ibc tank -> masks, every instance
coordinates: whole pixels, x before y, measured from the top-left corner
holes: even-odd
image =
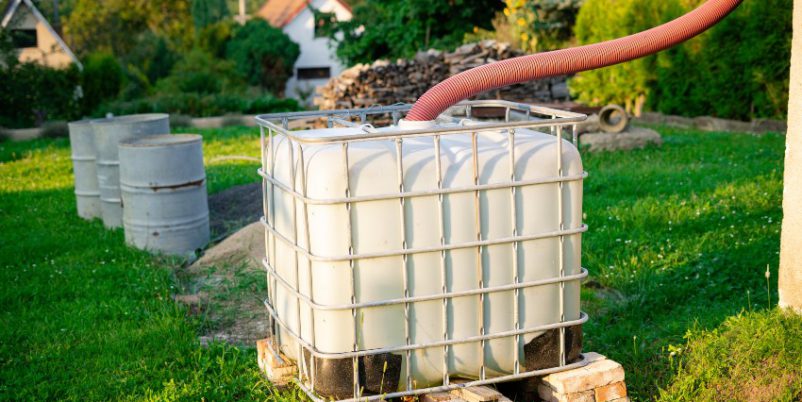
[[[82,120],[68,123],[71,152],[71,157],[73,164],[75,192],[78,215],[86,220],[101,217],[100,198],[96,169],[96,155],[92,127],[89,120]]]
[[[451,376],[483,381],[521,378],[522,373],[565,368],[579,357],[581,331],[578,326],[587,319],[579,310],[579,280],[588,274],[581,268],[582,198],[583,167],[578,150],[570,141],[556,139],[565,124],[582,120],[569,112],[570,119],[533,122],[480,123],[469,119],[419,123],[405,122],[382,128],[363,125],[292,132],[264,120],[265,223],[269,298],[266,304],[276,323],[281,350],[311,374],[302,388],[328,399],[392,392],[408,395],[426,387],[448,387]]]
[[[141,137],[170,133],[169,118],[168,114],[142,114],[115,117],[110,119],[95,120],[91,122],[97,154],[96,164],[102,217],[105,226],[109,228],[122,227],[122,214],[123,206],[120,193],[118,146],[120,142]]]
[[[119,144],[120,170],[120,182],[123,205],[123,224],[127,243],[141,249],[175,255],[187,255],[206,245],[210,239],[209,218],[202,150],[202,139],[201,135],[177,134],[150,136],[125,142]]]

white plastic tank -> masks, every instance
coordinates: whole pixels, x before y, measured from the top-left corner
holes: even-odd
[[[210,236],[206,181],[202,150],[202,136],[189,134],[149,136],[120,143],[119,147],[121,192],[123,204],[123,224],[127,243],[141,249],[173,255],[188,255],[205,246],[209,241]]]
[[[74,181],[78,216],[85,219],[93,219],[101,216],[100,199],[96,169],[96,154],[92,127],[89,120],[82,120],[68,123],[71,152],[71,158],[73,163]]]
[[[119,176],[119,165],[118,146],[120,142],[141,137],[170,133],[169,120],[169,114],[141,114],[121,116],[107,119],[91,121],[97,158],[96,165],[101,206],[101,215],[105,226],[109,228],[122,227],[122,214],[123,206],[120,193]]]
[[[582,190],[583,167],[578,149],[568,140],[557,141],[554,134],[525,128],[444,134],[438,130],[469,127],[477,122],[412,124],[401,122],[401,126],[329,128],[295,132],[292,139],[279,130],[271,139],[265,139],[266,266],[272,278],[270,302],[278,320],[282,352],[299,360],[298,334],[304,347],[332,356],[349,352],[391,349],[402,358],[400,387],[423,388],[442,384],[445,375],[481,379],[519,373],[526,366],[524,346],[545,332],[522,330],[580,320],[579,280],[581,276]],[[400,131],[430,129],[432,134],[399,136]],[[374,139],[355,140],[368,132],[374,133]],[[348,310],[339,306],[374,304]],[[560,277],[572,277],[561,290]],[[352,136],[355,141],[326,140]],[[503,289],[484,294],[483,288]],[[384,132],[391,134],[387,140],[379,136]]]

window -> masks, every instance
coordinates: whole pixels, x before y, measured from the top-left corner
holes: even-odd
[[[326,79],[330,78],[330,67],[314,67],[310,68],[297,68],[297,78],[301,80],[318,79]]]
[[[26,48],[37,47],[37,33],[36,29],[13,29],[11,33],[12,40],[15,48]]]

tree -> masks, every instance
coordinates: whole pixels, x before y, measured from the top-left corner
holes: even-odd
[[[149,31],[166,38],[177,48],[190,49],[194,38],[194,28],[189,10],[189,0],[104,0],[101,7],[96,0],[75,0],[73,7],[65,22],[64,32],[73,49],[81,56],[96,51],[107,51],[120,58],[133,48],[140,33]]]
[[[326,30],[329,36],[337,45],[337,57],[346,64],[367,63],[383,58],[412,57],[417,51],[431,48],[452,49],[462,43],[466,33],[472,32],[476,28],[489,29],[495,13],[503,8],[504,3],[497,0],[364,0],[353,7],[353,19],[346,21],[336,21]]]
[[[195,28],[198,30],[202,29],[208,26],[221,21],[229,15],[228,5],[226,4],[226,0],[192,0],[192,6],[191,11]]]
[[[227,48],[227,58],[235,62],[238,70],[248,81],[252,85],[264,88],[279,96],[283,95],[285,85],[288,78],[292,75],[294,65],[300,54],[300,47],[280,30],[269,25],[265,20],[255,19],[248,22],[236,31]]]
[[[788,130],[786,140],[787,145],[785,163],[783,208],[784,214],[782,226],[779,283],[779,306],[792,309],[802,315],[802,184],[802,125],[802,28],[802,0],[795,0],[793,15],[794,25],[792,45],[790,91],[788,113]]]

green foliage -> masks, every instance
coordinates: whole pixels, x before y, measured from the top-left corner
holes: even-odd
[[[237,23],[232,20],[226,20],[209,25],[197,31],[196,46],[202,50],[219,59],[224,59],[226,55],[226,48],[233,35]]]
[[[190,11],[189,0],[104,0],[101,8],[95,0],[76,0],[69,15],[65,20],[65,35],[73,50],[82,55],[97,51],[106,51],[123,58],[135,45],[140,34],[148,30],[166,38],[178,49],[190,49],[194,38],[194,28]]]
[[[512,43],[519,46],[523,51],[534,52],[553,50],[563,47],[573,38],[573,27],[580,7],[585,0],[506,0],[506,7],[503,14],[507,21],[505,28],[512,31],[510,35],[515,39]]]
[[[230,113],[243,114],[252,114],[278,112],[297,111],[302,109],[294,99],[282,99],[267,95],[252,98],[241,94],[215,94],[183,93],[173,93],[169,94],[161,94],[129,101],[115,101],[100,106],[95,112],[94,116],[102,116],[109,112],[117,115],[160,112],[201,117],[218,116]]]
[[[228,5],[226,4],[226,0],[192,0],[191,12],[195,28],[198,29],[202,29],[208,26],[219,22],[229,15]]]
[[[337,22],[326,30],[332,40],[337,43],[337,57],[346,64],[369,63],[377,59],[412,57],[417,51],[431,48],[452,49],[461,44],[466,33],[472,32],[475,27],[487,29],[491,27],[491,21],[496,11],[500,11],[504,4],[496,0],[366,0],[353,7],[353,16],[351,20]]]
[[[269,25],[265,20],[255,19],[248,22],[236,31],[227,48],[227,57],[236,63],[237,69],[247,80],[251,85],[259,86],[275,94],[283,94],[286,81],[292,74],[294,64],[300,54],[300,47],[280,30]]]
[[[613,2],[609,0],[587,0],[580,10],[575,28],[576,37],[580,44],[595,43],[621,37],[653,27],[669,20],[669,15],[676,13],[678,7],[675,0],[670,0],[657,2],[649,0],[622,0]],[[570,86],[573,93],[582,102],[594,105],[603,105],[611,103],[618,103],[623,105],[631,112],[639,113],[651,92],[656,78],[655,71],[658,57],[666,57],[661,54],[606,68],[578,74],[571,82]]]
[[[172,47],[167,39],[152,32],[148,31],[140,34],[131,50],[121,57],[122,60],[128,70],[135,70],[135,74],[140,74],[146,78],[148,84],[152,84],[169,74],[179,57],[179,55]]]
[[[237,72],[233,63],[225,60],[217,60],[207,53],[198,49],[188,53],[175,64],[169,76],[159,81],[156,87],[156,92],[160,94],[183,93],[209,94],[222,92],[229,93],[243,89],[244,82],[241,76]]]
[[[791,30],[791,0],[767,0],[756,2],[744,2],[735,12],[705,34],[683,45],[660,54],[613,67],[581,73],[571,81],[571,89],[581,102],[597,105],[612,103],[625,104],[630,111],[637,113],[645,106],[661,112],[691,116],[710,115],[726,118],[750,119],[755,118],[783,118],[786,112],[787,102]],[[670,0],[658,2],[643,0],[588,0],[580,10],[575,30],[578,41],[585,44],[617,38],[658,25],[689,11],[699,4],[700,0]]]
[[[78,90],[81,80],[80,71],[74,66],[64,69],[54,69],[31,63],[20,63],[0,68],[0,126],[11,128],[19,128],[37,126],[49,120],[70,120],[80,116],[81,100]]]
[[[677,56],[658,64],[656,72],[655,95],[650,100],[650,104],[654,109],[667,113],[687,115],[708,115],[749,120],[755,118],[784,118],[788,102],[793,0],[764,0],[756,2],[745,2],[732,14],[697,42],[682,47],[673,53]]]
[[[109,53],[92,53],[84,61],[84,68],[82,76],[82,87],[84,98],[84,111],[88,113],[101,103],[116,98],[120,93],[123,83],[124,76],[122,68],[114,56]]]
[[[802,318],[788,311],[775,309],[761,312],[745,311],[728,319],[718,328],[711,330],[690,329],[685,336],[686,346],[672,346],[669,352],[677,367],[677,377],[670,386],[660,391],[659,401],[696,401],[729,400],[798,401],[802,396],[802,339]]]

